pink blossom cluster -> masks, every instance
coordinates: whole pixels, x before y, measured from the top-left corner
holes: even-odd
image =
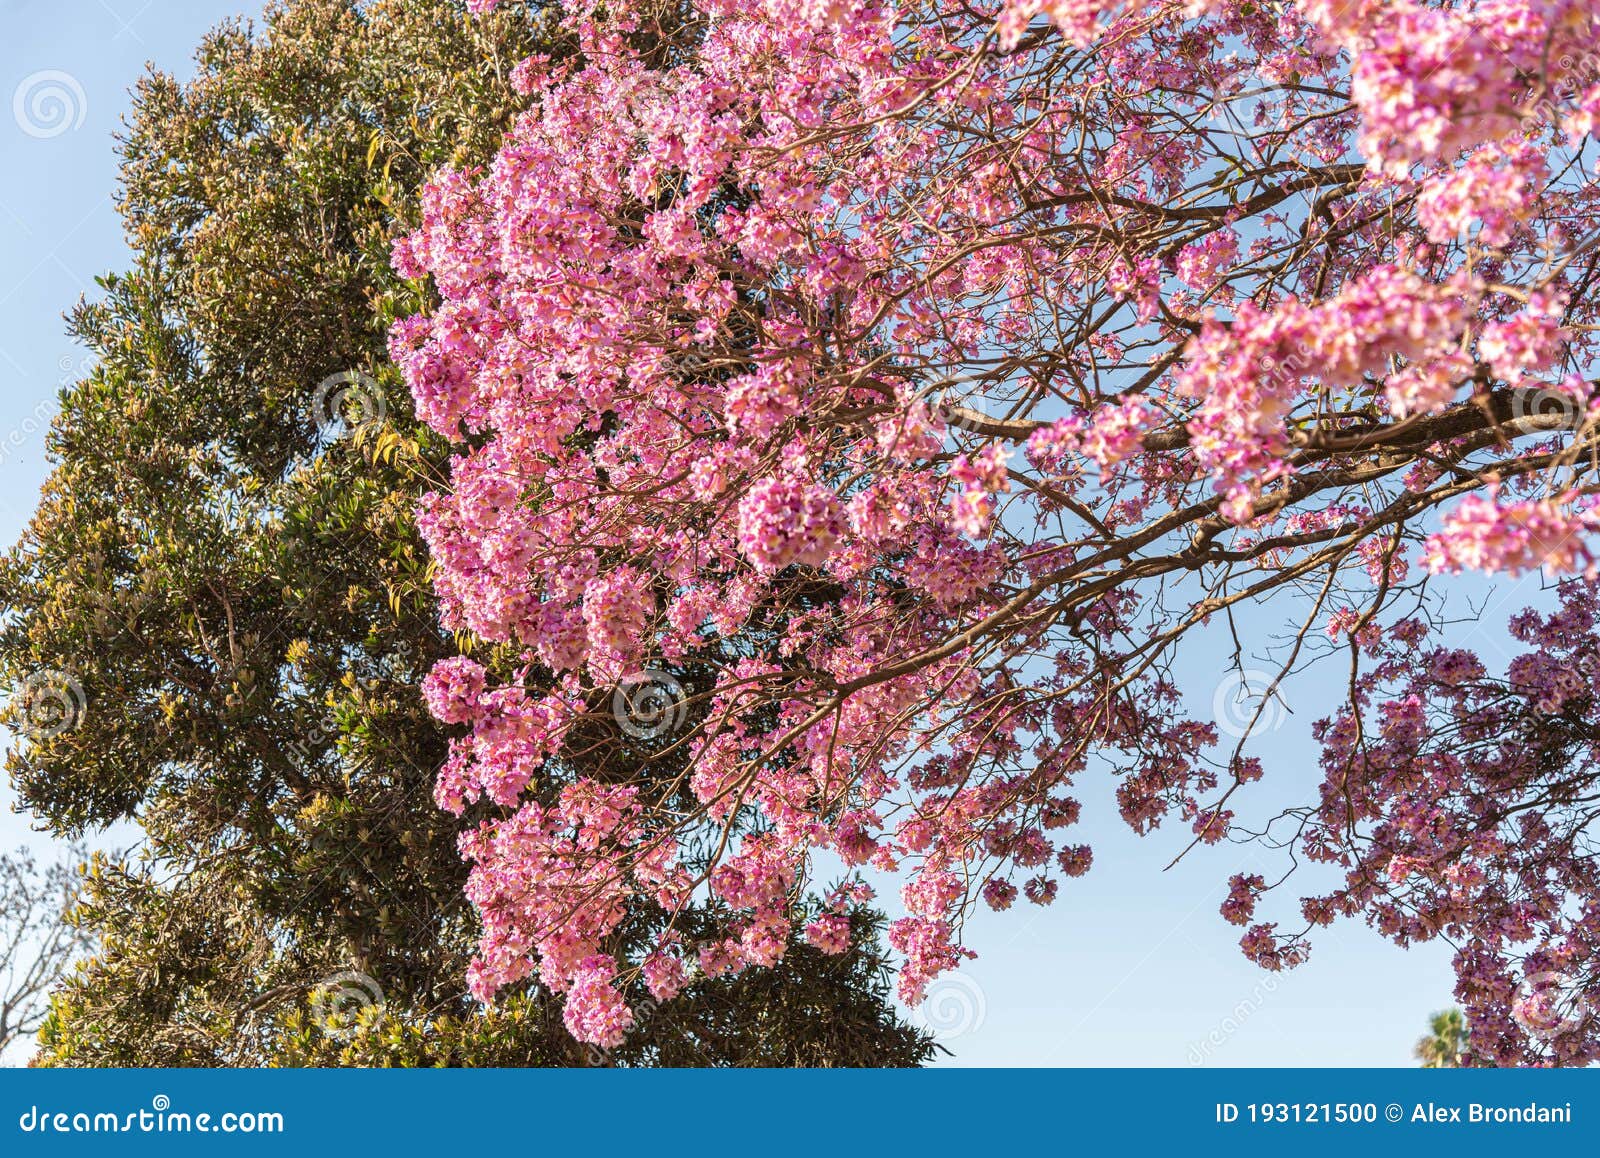
[[[1403,412],[1439,407],[1454,393],[1454,377],[1461,372],[1457,354],[1471,304],[1472,286],[1459,278],[1441,286],[1397,265],[1378,265],[1326,300],[1310,306],[1290,298],[1269,313],[1243,302],[1231,322],[1212,321],[1188,347],[1186,363],[1175,384],[1200,402],[1188,425],[1196,461],[1212,473],[1226,499],[1222,510],[1232,522],[1248,522],[1264,486],[1290,473],[1286,458],[1292,445],[1294,406],[1307,398],[1310,382],[1348,388],[1404,359],[1405,392],[1395,400]],[[1445,389],[1418,398],[1417,367],[1446,367]]]
[[[1271,770],[1175,681],[1171,653],[1214,617],[1259,622],[1278,592],[1300,592],[1299,633],[1363,667],[1349,712],[1326,726],[1322,821],[1302,841],[1311,860],[1362,866],[1342,893],[1305,902],[1307,928],[1359,915],[1402,942],[1463,929],[1473,1009],[1510,1009],[1513,946],[1537,966],[1586,968],[1586,926],[1564,941],[1561,922],[1595,901],[1572,837],[1474,810],[1512,798],[1447,754],[1481,670],[1422,645],[1426,630],[1391,607],[1433,598],[1422,572],[1586,570],[1593,363],[1596,189],[1572,133],[1528,124],[1527,102],[1556,101],[1563,126],[1589,115],[1568,54],[1594,42],[1592,5],[1563,0],[1158,3],[696,0],[666,15],[623,3],[559,5],[571,52],[516,68],[530,101],[483,172],[438,174],[393,262],[406,278],[431,277],[439,305],[394,327],[390,346],[425,421],[456,445],[448,482],[420,510],[446,629],[472,634],[476,659],[446,660],[424,685],[429,710],[458,730],[436,796],[455,812],[482,801],[488,818],[462,838],[483,933],[471,985],[480,998],[525,981],[564,995],[573,1034],[603,1046],[628,1033],[630,991],[666,1001],[697,978],[774,965],[798,935],[825,953],[848,947],[854,885],[813,906],[805,900],[817,854],[900,878],[904,913],[888,929],[907,1001],[972,954],[961,934],[972,906],[1049,905],[1091,866],[1075,784],[1109,774],[1122,819],[1141,834],[1174,819],[1195,846],[1248,837],[1245,796]],[[1305,934],[1258,916],[1264,878],[1232,881],[1222,913],[1263,968],[1305,960]],[[644,669],[694,690],[655,736],[629,732],[615,705]],[[646,904],[669,915],[642,953],[622,947],[628,914]],[[718,932],[689,948],[674,923],[690,905],[710,906]],[[1437,906],[1421,924],[1390,892],[1435,880]],[[1563,883],[1537,887],[1521,877],[1523,848],[1549,854]],[[1511,853],[1505,826],[1532,826]]]
[[[740,549],[759,571],[774,572],[795,563],[824,565],[841,530],[841,508],[836,496],[798,476],[766,478],[753,485],[740,504],[738,524],[738,541]]]
[[[1600,589],[1591,579],[1567,579],[1552,611],[1514,615],[1510,633],[1527,648],[1497,677],[1471,652],[1435,647],[1421,624],[1379,647],[1380,664],[1361,680],[1359,703],[1318,724],[1327,779],[1319,812],[1300,840],[1304,855],[1341,872],[1341,887],[1301,903],[1307,927],[1327,925],[1340,915],[1359,915],[1400,946],[1447,938],[1456,946],[1457,997],[1469,1015],[1473,1061],[1493,1065],[1591,1065],[1600,1055],[1592,996],[1600,968],[1600,922],[1595,859],[1588,846],[1589,810],[1579,799],[1548,804],[1549,794],[1574,773],[1584,781],[1596,775],[1594,679],[1600,655],[1595,648]],[[1553,978],[1579,998],[1558,1020],[1536,1015]]]
[[[1445,160],[1474,145],[1511,136],[1521,127],[1518,109],[1543,88],[1561,83],[1577,61],[1593,51],[1595,12],[1587,0],[1490,0],[1461,5],[1433,5],[1417,0],[1304,0],[1300,5],[1329,40],[1348,50],[1353,58],[1351,93],[1364,118],[1359,143],[1374,167],[1402,177],[1418,162]]]
[[[1557,573],[1585,570],[1593,573],[1595,566],[1586,544],[1586,536],[1600,524],[1600,516],[1592,509],[1572,511],[1570,502],[1535,500],[1500,504],[1492,493],[1488,496],[1469,496],[1445,518],[1442,530],[1428,540],[1424,563],[1431,572],[1474,570],[1516,574],[1541,568]]]

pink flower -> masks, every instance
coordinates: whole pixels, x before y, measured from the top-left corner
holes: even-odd
[[[622,1044],[635,1024],[634,1016],[612,984],[615,977],[615,961],[606,955],[595,955],[585,959],[580,965],[567,995],[564,1011],[564,1023],[578,1041],[614,1049]]]
[[[1490,497],[1469,496],[1444,517],[1442,530],[1427,539],[1423,563],[1432,574],[1465,570],[1504,571],[1516,574],[1542,567],[1554,573],[1593,569],[1593,559],[1583,539],[1595,527],[1597,516],[1591,509],[1572,514],[1562,503],[1538,500],[1500,504]]]
[[[480,711],[480,698],[484,693],[486,679],[483,667],[466,656],[455,656],[438,661],[424,678],[422,686],[423,695],[431,713],[442,722],[452,724],[466,723],[476,718]]]
[[[642,972],[651,995],[658,1001],[666,1001],[676,996],[687,984],[688,976],[683,960],[675,954],[656,952],[647,957],[642,965]]]
[[[836,495],[823,488],[789,476],[763,479],[754,484],[739,505],[738,540],[741,551],[763,572],[777,571],[795,562],[819,566],[825,563],[842,529],[842,511]]]
[[[1010,908],[1018,894],[1017,888],[1010,882],[997,878],[993,878],[984,885],[983,894],[986,903],[993,909],[997,911],[1003,911]]]
[[[1222,917],[1230,923],[1244,926],[1254,914],[1258,895],[1266,889],[1265,879],[1259,874],[1236,874],[1229,880],[1229,894],[1221,906]]]
[[[1594,204],[1569,145],[1595,127],[1595,12],[1579,0],[1300,0],[1290,5],[1041,0],[905,9],[849,0],[692,0],[681,15],[695,33],[664,56],[637,40],[640,7],[561,2],[577,51],[512,70],[529,101],[483,169],[437,173],[391,258],[400,277],[431,280],[437,306],[394,326],[389,347],[422,421],[455,446],[447,481],[418,505],[442,622],[517,668],[499,687],[466,659],[439,666],[423,687],[431,712],[461,728],[435,786],[440,806],[497,805],[461,842],[481,935],[469,982],[479,997],[530,979],[568,996],[567,1021],[585,1041],[618,1042],[631,1025],[618,974],[665,1001],[686,982],[685,949],[648,914],[709,903],[699,967],[713,978],[774,965],[796,939],[847,952],[844,896],[818,907],[802,888],[821,855],[898,877],[907,911],[888,931],[906,1001],[969,955],[957,933],[973,902],[1049,904],[1093,863],[1089,847],[1066,842],[1084,780],[1113,773],[1119,814],[1139,834],[1176,821],[1205,841],[1251,838],[1222,802],[1246,801],[1276,750],[1225,735],[1182,680],[1205,622],[1252,650],[1288,640],[1349,654],[1348,697],[1313,723],[1322,779],[1293,801],[1292,849],[1262,849],[1325,870],[1327,892],[1299,899],[1311,927],[1359,917],[1402,946],[1446,936],[1489,1063],[1600,1060],[1600,1030],[1539,1043],[1518,1026],[1512,993],[1528,969],[1593,971],[1595,875],[1574,851],[1600,649],[1588,468],[1599,413],[1590,384],[1600,322],[1585,282]],[[1556,607],[1516,617],[1512,636],[1529,650],[1499,669],[1430,644],[1446,581],[1416,582],[1406,547],[1424,534],[1429,571],[1567,572]],[[653,655],[692,677],[694,709],[656,737],[617,728],[615,689]],[[1269,970],[1303,961],[1308,943],[1254,916],[1272,870],[1233,879],[1222,916],[1244,927],[1241,949]],[[1313,598],[1329,637],[1305,639],[1293,592]]]
[[[1210,233],[1185,247],[1179,253],[1176,267],[1178,276],[1195,289],[1203,291],[1210,290],[1238,257],[1238,236],[1229,228]]]
[[[806,925],[805,934],[807,941],[822,952],[833,955],[843,954],[850,946],[850,925],[848,917],[836,914],[830,914],[819,917]]]

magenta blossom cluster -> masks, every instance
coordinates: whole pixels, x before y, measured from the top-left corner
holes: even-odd
[[[1459,934],[1464,998],[1490,1029],[1485,1057],[1589,1057],[1594,1035],[1550,1046],[1508,1014],[1518,962],[1585,975],[1594,897],[1580,826],[1544,816],[1526,754],[1450,763],[1448,739],[1475,718],[1522,736],[1532,702],[1519,692],[1491,711],[1469,666],[1428,651],[1413,627],[1449,573],[1590,570],[1596,202],[1593,80],[1580,59],[1596,42],[1595,4],[1569,0],[1291,2],[1014,0],[975,6],[936,0],[694,0],[676,7],[570,2],[560,8],[574,51],[516,69],[530,102],[486,170],[439,174],[394,266],[437,287],[438,308],[396,325],[391,346],[426,422],[459,444],[449,483],[422,506],[445,627],[518,656],[515,674],[496,679],[465,657],[439,665],[425,691],[436,716],[462,729],[437,785],[443,807],[487,799],[494,816],[462,839],[484,936],[471,981],[480,998],[529,978],[566,997],[568,1024],[581,1040],[611,1045],[629,1030],[628,987],[666,999],[697,977],[774,965],[796,931],[824,953],[847,948],[852,884],[802,912],[815,855],[899,877],[905,914],[889,928],[907,1002],[972,953],[961,932],[972,905],[1048,904],[1092,864],[1073,787],[1084,776],[1114,776],[1121,817],[1141,833],[1173,820],[1194,847],[1247,838],[1248,786],[1271,772],[1247,748],[1273,697],[1225,720],[1177,685],[1171,656],[1209,622],[1289,624],[1284,679],[1320,646],[1355,668],[1352,705],[1327,731],[1326,785],[1303,850],[1355,874],[1341,893],[1306,902],[1309,925],[1361,914],[1400,939]],[[1251,958],[1272,969],[1305,959],[1305,936],[1254,918],[1268,880],[1236,877],[1223,908]],[[647,900],[674,914],[703,899],[725,918],[717,936],[689,945],[671,925],[642,957],[619,948],[629,906]],[[641,672],[666,673],[684,694],[663,733],[641,744],[616,707]],[[1426,913],[1396,906],[1397,887],[1428,901]]]

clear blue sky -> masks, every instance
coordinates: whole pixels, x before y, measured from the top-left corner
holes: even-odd
[[[1208,1066],[1404,1065],[1430,1011],[1450,1003],[1448,951],[1439,946],[1403,954],[1356,925],[1322,931],[1309,964],[1290,974],[1269,977],[1245,962],[1235,946],[1239,932],[1216,914],[1227,875],[1247,866],[1255,854],[1227,846],[1203,851],[1168,873],[1162,868],[1181,846],[1179,832],[1139,840],[1121,824],[1105,779],[1083,785],[1084,837],[1096,846],[1096,865],[1086,878],[1067,882],[1050,910],[1020,904],[1008,914],[985,914],[970,927],[969,941],[981,954],[934,1012],[964,1030],[947,1038],[959,1064],[1191,1065],[1198,1045]],[[61,379],[73,375],[83,355],[65,337],[60,315],[103,273],[121,266],[125,252],[111,200],[115,171],[112,137],[127,107],[127,89],[148,62],[186,74],[192,48],[205,28],[227,15],[259,8],[242,0],[0,0],[0,381],[0,537],[10,544],[25,523],[45,473],[42,427]],[[1308,727],[1332,703],[1301,703],[1263,750],[1271,780],[1257,799],[1259,807],[1308,798],[1318,778]],[[1192,650],[1184,678],[1196,711],[1209,711],[1222,663],[1216,650]],[[26,818],[11,814],[9,790],[0,790],[0,845],[31,839]]]
[[[249,0],[0,0],[0,538],[12,542],[27,518],[45,471],[39,417],[49,409],[60,381],[73,373],[83,356],[65,337],[62,315],[81,294],[91,293],[95,276],[119,267],[125,252],[112,198],[116,168],[112,138],[122,122],[130,86],[149,63],[187,73],[192,49],[205,29],[223,18],[260,7]]]

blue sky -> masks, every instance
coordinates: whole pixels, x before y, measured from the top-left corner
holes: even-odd
[[[1227,876],[1250,865],[1257,853],[1230,846],[1199,851],[1170,872],[1162,869],[1183,845],[1179,831],[1138,839],[1121,824],[1105,778],[1083,786],[1084,837],[1096,847],[1095,868],[1084,878],[1066,883],[1053,908],[1018,907],[974,919],[968,940],[981,956],[932,998],[928,1017],[943,1026],[956,1063],[980,1065],[1406,1065],[1429,1012],[1450,1003],[1448,950],[1438,945],[1403,954],[1358,925],[1322,931],[1309,964],[1290,974],[1271,976],[1246,963],[1236,948],[1239,931],[1216,914]],[[127,90],[148,62],[184,74],[201,32],[221,18],[260,7],[240,0],[67,0],[0,0],[0,384],[0,539],[13,543],[26,521],[46,472],[42,435],[60,382],[75,376],[84,354],[65,338],[61,313],[94,288],[93,277],[121,266],[126,255],[112,201],[116,168],[112,138],[128,105]],[[1333,701],[1297,703],[1304,687],[1289,694],[1289,713],[1261,750],[1270,773],[1260,804],[1307,799],[1318,779],[1309,726]],[[1180,676],[1197,712],[1210,710],[1223,666],[1218,649],[1192,648]],[[0,845],[40,841],[0,787]]]
[[[25,522],[45,472],[41,419],[47,416],[60,381],[73,375],[83,356],[65,337],[62,315],[80,295],[93,291],[93,278],[120,265],[125,252],[112,198],[116,171],[112,137],[123,120],[128,89],[150,61],[163,69],[185,71],[202,31],[221,19],[259,6],[242,0],[183,0],[155,3],[150,0],[0,0],[0,537],[10,544]]]
[[[94,292],[94,277],[122,266],[126,252],[112,198],[116,173],[113,139],[128,105],[128,89],[149,63],[187,74],[194,46],[205,29],[219,20],[260,6],[241,0],[109,0],[0,0],[0,540],[11,545],[24,527],[47,471],[43,440],[59,386],[77,375],[85,354],[66,338],[63,315],[81,295]],[[10,786],[0,784],[0,848],[26,842],[43,849],[48,841],[31,831],[28,818],[13,813]],[[19,1063],[25,1050],[5,1060]]]

